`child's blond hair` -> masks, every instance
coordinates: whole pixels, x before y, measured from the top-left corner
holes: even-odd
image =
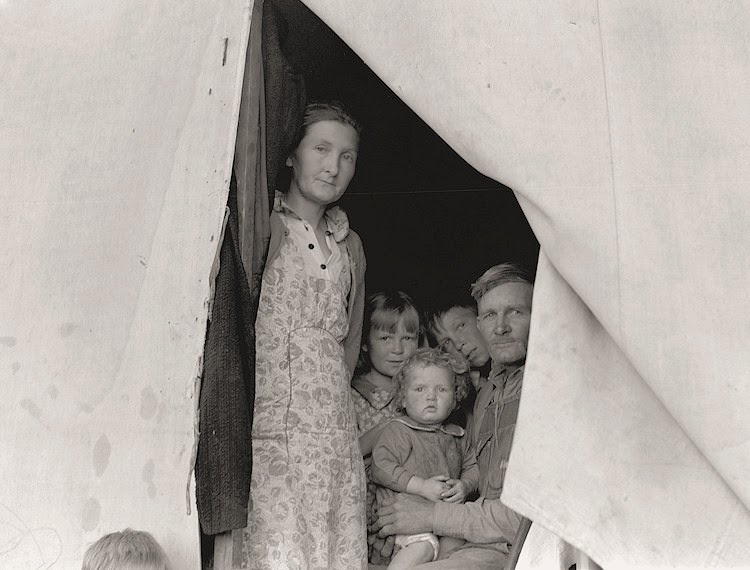
[[[152,570],[170,570],[169,561],[163,549],[150,533],[126,528],[125,530],[108,534],[100,538],[89,547],[84,556],[82,570],[119,570],[126,565]]]
[[[468,395],[470,382],[469,377],[469,365],[467,360],[462,356],[444,352],[437,348],[422,348],[406,359],[393,378],[394,390],[394,405],[398,411],[405,412],[404,404],[405,394],[408,388],[410,371],[418,367],[435,366],[448,370],[452,374],[455,388],[455,406],[459,405]]]

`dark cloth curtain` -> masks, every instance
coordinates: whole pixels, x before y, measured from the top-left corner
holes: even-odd
[[[265,105],[266,131],[266,156],[268,187],[271,204],[276,191],[286,191],[285,180],[281,180],[279,175],[285,168],[285,162],[297,129],[300,124],[306,102],[306,92],[304,76],[296,71],[289,62],[284,51],[284,46],[288,33],[288,24],[272,1],[266,1],[263,13],[263,62],[266,98]]]
[[[304,80],[288,63],[281,48],[286,27],[273,3],[256,0],[254,4],[244,75],[233,171],[228,203],[229,215],[220,252],[220,266],[216,277],[214,299],[207,330],[199,407],[199,438],[195,469],[197,505],[202,531],[209,536],[246,527],[247,521],[252,465],[251,433],[255,383],[255,346],[254,327],[261,282],[270,236],[270,209],[278,175],[304,110],[305,100]]]
[[[245,526],[247,521],[249,488],[252,464],[250,439],[254,390],[254,324],[256,311],[248,281],[242,264],[238,237],[239,225],[236,210],[236,188],[233,180],[229,202],[229,215],[220,252],[220,266],[215,283],[215,291],[204,351],[204,367],[200,395],[199,441],[196,462],[196,495],[199,518],[203,532],[210,535]]]

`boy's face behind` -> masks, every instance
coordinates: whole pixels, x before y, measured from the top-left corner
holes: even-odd
[[[464,355],[473,368],[479,368],[485,365],[490,357],[485,340],[482,336],[478,327],[476,313],[467,307],[456,306],[445,312],[436,324],[435,336],[439,347],[448,352]]]

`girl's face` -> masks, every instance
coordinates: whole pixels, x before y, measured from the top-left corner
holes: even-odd
[[[317,206],[326,206],[338,200],[344,193],[355,172],[359,138],[357,132],[352,126],[333,120],[327,120],[314,123],[308,127],[306,133],[293,153],[288,157],[286,164],[294,169],[288,195],[293,201],[298,200]]]
[[[403,398],[403,407],[410,418],[423,425],[431,426],[440,425],[455,408],[455,389],[453,371],[434,365],[418,366],[408,371],[406,380],[407,384]]]
[[[369,354],[372,369],[384,376],[391,378],[395,375],[403,362],[417,350],[418,346],[417,334],[408,332],[405,326],[406,314],[401,314],[392,332],[374,327],[370,330],[367,343],[364,348]],[[378,311],[374,312],[372,321],[377,322]]]

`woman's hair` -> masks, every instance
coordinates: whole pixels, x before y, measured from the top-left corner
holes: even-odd
[[[154,570],[170,570],[169,561],[163,549],[150,533],[127,528],[123,531],[111,533],[101,537],[86,550],[83,561],[82,570],[117,570],[126,565],[137,565]]]
[[[312,102],[307,105],[304,111],[301,123],[298,128],[292,141],[288,154],[290,154],[297,148],[307,132],[310,126],[318,122],[325,121],[336,121],[352,127],[356,131],[358,138],[361,136],[362,128],[361,124],[357,121],[341,102],[336,100],[327,102]]]
[[[457,407],[468,396],[470,383],[469,372],[470,368],[467,360],[463,357],[444,352],[437,348],[422,348],[406,359],[393,379],[394,387],[394,405],[398,411],[404,412],[404,398],[409,382],[409,375],[412,370],[419,367],[434,366],[445,369],[452,373],[455,390],[455,406]]]
[[[385,290],[371,294],[367,298],[364,310],[363,333],[359,358],[357,366],[357,374],[363,374],[369,371],[372,367],[368,350],[363,349],[368,345],[370,332],[374,329],[391,333],[395,332],[399,319],[404,316],[403,323],[406,331],[417,336],[421,341],[422,333],[419,312],[413,299],[406,292],[395,290]]]
[[[485,271],[471,287],[471,294],[477,303],[489,291],[500,285],[512,282],[522,282],[533,286],[534,280],[532,273],[524,266],[518,263],[511,262],[496,265]]]

